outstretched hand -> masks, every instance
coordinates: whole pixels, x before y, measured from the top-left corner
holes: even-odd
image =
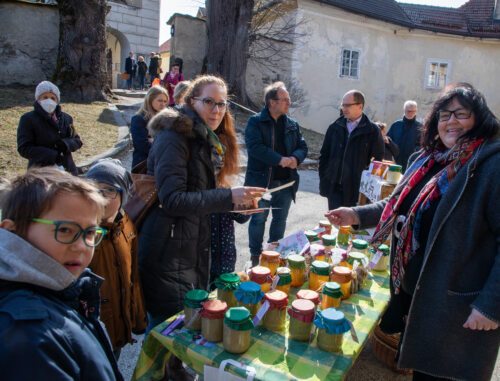
[[[359,217],[355,211],[351,208],[341,207],[327,212],[325,215],[332,224],[337,226],[358,225],[360,222]]]

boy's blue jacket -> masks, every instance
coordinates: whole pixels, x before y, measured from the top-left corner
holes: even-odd
[[[99,287],[102,282],[101,278],[87,270],[77,279],[60,264],[16,235],[0,228],[0,367],[2,380],[98,380],[102,381],[123,380],[118,368],[106,333],[98,318],[99,312]]]

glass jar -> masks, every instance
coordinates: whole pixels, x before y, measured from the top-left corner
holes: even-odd
[[[327,257],[327,261],[331,263],[331,255],[332,251],[335,247],[336,243],[336,236],[329,234],[324,234],[322,237],[322,242],[324,246],[325,250],[325,256]]]
[[[315,244],[310,244],[310,248],[309,250],[311,257],[313,261],[322,261],[326,262],[325,249],[325,247],[321,244],[313,243]]]
[[[342,248],[347,249],[347,248],[349,244],[351,232],[351,226],[340,226],[339,229],[337,237],[337,246],[338,246]]]
[[[249,274],[250,280],[260,285],[261,289],[263,293],[269,292],[272,284],[271,272],[269,268],[261,266],[256,266],[251,269]]]
[[[259,302],[263,299],[264,294],[261,289],[260,285],[252,281],[248,281],[240,283],[238,289],[234,292],[238,305],[247,308],[250,312],[251,316],[255,316],[259,306]]]
[[[292,277],[291,287],[301,287],[305,282],[305,258],[299,255],[288,255],[288,265],[291,271],[291,279]]]
[[[289,268],[285,267],[279,267],[277,270],[277,276],[279,276],[280,277],[276,287],[276,290],[280,290],[288,295],[290,291],[291,283],[292,282],[291,271]]]
[[[240,277],[235,273],[226,273],[221,275],[215,280],[215,285],[217,289],[217,299],[224,301],[227,303],[228,308],[234,307],[237,303],[236,299],[234,295],[234,291],[239,287],[240,283]]]
[[[290,308],[288,309],[288,313],[290,317],[289,324],[289,337],[294,340],[307,342],[310,338],[311,330],[315,314],[315,305],[311,301],[307,300],[298,300],[293,301]]]
[[[319,291],[324,283],[329,281],[330,268],[328,262],[318,261],[313,261],[310,268],[309,279],[309,290]]]
[[[368,242],[364,240],[360,239],[356,239],[352,240],[352,249],[350,250],[362,253],[366,256],[368,257],[369,256],[368,247]]]
[[[342,299],[345,299],[349,298],[351,294],[350,290],[351,290],[352,271],[350,268],[342,266],[334,266],[332,270],[331,279],[333,282],[340,283],[342,295],[343,293]]]
[[[347,259],[347,252],[345,249],[339,248],[333,248],[331,251],[331,261],[333,266],[339,265]]]
[[[222,341],[223,337],[223,323],[225,312],[227,311],[228,307],[226,302],[218,300],[208,300],[202,304],[202,309],[200,313],[201,317],[201,331],[202,335],[207,341],[214,342],[218,342]]]
[[[389,167],[386,177],[386,181],[391,184],[395,184],[394,185],[398,183],[402,175],[402,166],[400,165],[394,164],[390,164]]]
[[[322,293],[321,302],[321,309],[324,310],[330,308],[336,308],[340,306],[342,296],[343,296],[340,285],[335,282],[328,282],[324,284]]]
[[[279,290],[275,290],[265,294],[264,298],[269,304],[269,308],[265,314],[263,318],[263,326],[270,331],[279,332],[284,330],[286,323],[286,308],[288,303],[288,299],[287,294]]]
[[[279,267],[280,259],[280,254],[279,252],[271,251],[263,251],[260,256],[260,266],[266,267],[270,269],[271,273],[271,276],[274,276],[278,267]]]
[[[318,234],[316,231],[312,230],[306,230],[304,233],[306,236],[309,242],[314,242],[319,240]]]
[[[383,244],[378,247],[378,250],[382,252],[383,253],[379,260],[375,265],[372,270],[379,271],[383,271],[388,270],[390,251],[389,246]]]
[[[320,237],[321,239],[323,235],[330,235],[332,230],[332,225],[329,220],[323,220],[319,221],[319,227],[325,229],[324,232],[321,233],[321,237]]]
[[[201,330],[201,317],[199,313],[202,307],[202,303],[208,299],[209,294],[207,291],[199,289],[193,289],[186,293],[184,301],[185,327],[189,329],[197,331]]]
[[[330,352],[341,352],[342,350],[343,337],[344,333],[350,330],[350,325],[342,312],[332,308],[328,308],[328,309],[318,312],[314,321],[314,323],[318,329],[317,344],[320,349]]]
[[[348,267],[352,269],[354,268],[354,265],[357,261],[358,265],[356,266],[361,266],[366,267],[368,263],[368,259],[366,255],[360,252],[354,251],[352,251],[348,253],[346,263],[347,263],[346,267]]]
[[[299,290],[296,295],[296,299],[308,300],[312,302],[315,306],[315,308],[319,305],[320,301],[320,296],[318,292],[312,290],[302,289],[304,290]]]
[[[246,352],[250,346],[250,342],[251,330],[254,328],[253,323],[250,317],[250,312],[244,307],[232,307],[225,314],[224,320],[223,337],[223,346],[225,351],[235,354],[240,354]]]

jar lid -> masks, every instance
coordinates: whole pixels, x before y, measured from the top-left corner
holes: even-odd
[[[266,293],[265,295],[265,299],[270,303],[271,308],[282,308],[287,306],[288,302],[288,298],[287,294],[279,290],[274,290],[276,291],[271,291]]]
[[[319,222],[319,226],[322,227],[331,227],[332,225],[329,220],[322,220],[320,221]]]
[[[234,273],[227,273],[219,275],[219,279],[223,282],[228,283],[240,283],[240,278],[238,274]]]
[[[351,241],[354,248],[361,250],[367,249],[368,247],[368,242],[364,240],[360,239],[355,239]]]
[[[348,253],[348,257],[347,260],[352,266],[355,261],[358,261],[361,265],[365,265],[367,262],[367,258],[365,254],[359,252],[353,251],[352,251]]]
[[[234,330],[241,331],[245,331],[249,330],[253,328],[253,323],[250,317],[250,312],[247,308],[243,307],[234,307],[227,310],[225,314],[224,323],[230,328]]]
[[[350,234],[351,230],[351,226],[349,225],[347,226],[339,226],[339,234]]]
[[[262,290],[259,284],[255,282],[251,281],[247,281],[245,282],[240,283],[239,288],[241,291],[249,293],[256,293]]]
[[[270,277],[271,273],[269,268],[261,266],[256,266],[251,269],[250,275],[250,279],[255,282],[261,284],[262,284],[270,280]]]
[[[328,246],[334,246],[336,243],[336,236],[330,234],[326,234],[322,236],[322,239],[323,245]]]
[[[281,261],[280,260],[280,253],[275,251],[262,251],[261,256],[266,258],[267,261],[272,263]]]
[[[327,275],[327,277],[330,273],[330,267],[328,263],[323,261],[313,261],[311,265],[311,271],[316,274],[319,275]]]
[[[217,278],[215,282],[215,286],[219,289],[228,290],[233,290],[237,288],[241,281],[239,275],[235,273],[226,273],[222,274]]]
[[[306,230],[304,233],[309,241],[310,242],[314,241],[318,239],[318,233],[312,230]]]
[[[379,246],[378,249],[383,252],[384,256],[385,256],[389,255],[390,251],[390,249],[388,245],[384,244],[383,244]]]
[[[223,319],[228,306],[226,302],[218,300],[209,300],[202,303],[202,309],[200,313],[201,316],[206,318],[213,319]]]
[[[394,164],[390,164],[389,167],[389,171],[394,172],[402,172],[402,166],[400,165]]]
[[[256,304],[262,299],[264,295],[261,290],[261,286],[257,283],[252,281],[241,282],[237,290],[234,291],[234,295],[237,300],[238,301],[245,304]]]
[[[326,282],[324,285],[323,290],[323,294],[330,296],[334,298],[339,298],[343,296],[340,285],[336,282]]]
[[[305,266],[305,258],[302,256],[298,255],[294,254],[296,255],[289,255],[287,259],[290,268],[304,268]]]
[[[303,289],[298,291],[296,295],[297,299],[304,299],[309,300],[315,304],[315,305],[319,304],[320,299],[319,294],[318,292],[311,290]]]
[[[281,276],[282,275],[290,274],[291,272],[289,268],[285,267],[278,267],[276,271],[277,274]]]
[[[336,321],[344,319],[345,316],[343,312],[338,310],[334,308],[328,308],[326,309],[321,311],[320,313],[322,316],[322,318],[328,321]]]
[[[184,305],[188,307],[195,308],[200,308],[202,302],[208,299],[209,294],[207,291],[200,289],[194,289],[189,291],[185,294]]]
[[[340,279],[338,280],[342,283],[344,283],[349,282],[352,278],[352,271],[350,268],[343,266],[334,266],[332,272],[334,276],[338,276]]]
[[[345,317],[344,313],[334,308],[328,308],[317,313],[314,323],[318,328],[323,329],[329,334],[342,334],[350,330],[351,325],[350,324]]]
[[[312,301],[305,299],[297,299],[292,302],[291,306],[294,311],[303,314],[308,314],[315,311],[315,305]]]

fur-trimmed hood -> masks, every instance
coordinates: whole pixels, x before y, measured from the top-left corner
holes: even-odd
[[[172,130],[191,138],[195,136],[193,129],[194,129],[193,115],[188,114],[195,114],[190,110],[182,110],[181,112],[175,109],[167,107],[167,108],[161,111],[150,120],[147,126],[150,135],[154,138],[157,134],[163,130]]]

